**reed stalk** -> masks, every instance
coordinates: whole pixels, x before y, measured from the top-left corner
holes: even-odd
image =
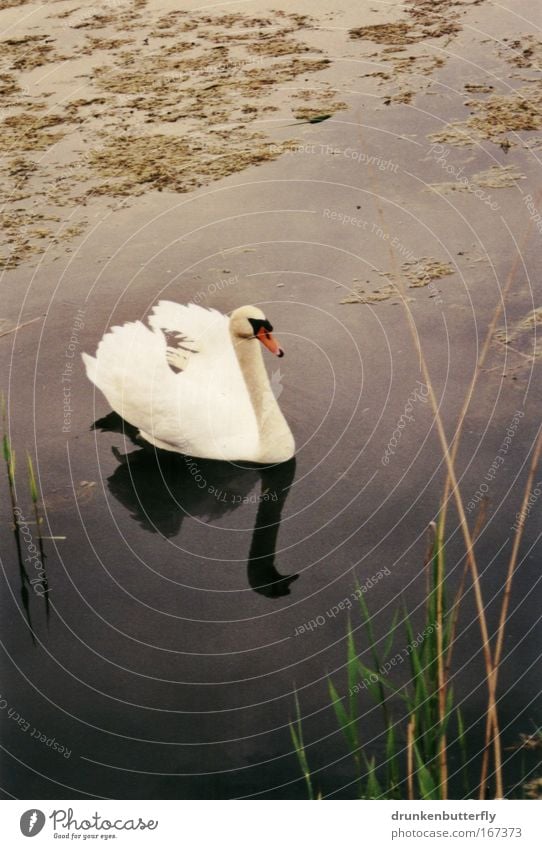
[[[513,580],[518,558],[519,549],[524,529],[524,518],[527,504],[542,451],[542,429],[540,429],[535,443],[527,479],[524,490],[520,514],[520,520],[516,529],[505,582],[494,652],[494,668],[490,683],[495,699],[497,690],[499,668],[502,658],[505,630]],[[487,780],[489,765],[488,751],[491,738],[497,731],[492,723],[492,717],[488,714],[486,718],[485,745],[482,761],[479,791],[479,799],[485,798],[485,788]]]

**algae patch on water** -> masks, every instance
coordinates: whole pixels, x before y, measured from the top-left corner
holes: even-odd
[[[372,304],[387,300],[398,293],[395,287],[392,283],[383,287],[375,289],[369,292],[360,287],[354,287],[350,293],[344,298],[340,300],[340,304]]]
[[[388,300],[395,295],[405,300],[404,292],[406,283],[409,289],[429,287],[436,280],[443,278],[455,273],[455,269],[449,264],[432,257],[425,257],[413,258],[403,262],[398,273],[392,271],[384,272],[379,272],[379,276],[385,279],[389,282],[384,286],[376,288],[369,292],[360,287],[353,287],[351,292],[339,302],[342,304],[371,304]]]
[[[49,216],[42,213],[26,213],[19,211],[17,214],[1,211],[0,219],[0,269],[7,269],[16,267],[20,262],[29,258],[41,250],[35,240],[44,240],[52,237],[52,230],[43,224],[52,220]]]
[[[406,20],[357,27],[350,29],[349,34],[351,38],[367,40],[380,44],[389,45],[395,48],[415,43],[427,39],[439,39],[446,36],[450,37],[458,33],[461,28],[459,20],[458,9],[461,5],[469,5],[476,4],[480,0],[471,0],[465,4],[456,2],[452,0],[416,0],[416,2],[407,3],[402,7],[407,16]]]
[[[542,43],[537,37],[532,34],[525,34],[519,39],[510,40],[504,37],[498,54],[508,62],[518,68],[527,69],[532,69],[539,71],[542,64]]]
[[[92,151],[89,158],[89,164],[97,176],[107,179],[93,188],[93,194],[130,195],[141,193],[146,188],[184,192],[196,188],[210,180],[229,175],[249,166],[276,158],[284,150],[292,146],[289,142],[279,145],[266,143],[263,136],[254,133],[245,138],[246,146],[233,149],[226,148],[219,138],[205,137],[197,148],[172,136],[152,134],[152,136],[140,137],[125,135],[110,141],[100,149]]]
[[[494,87],[495,86],[481,83],[476,83],[468,82],[470,83],[465,83],[464,88],[467,92],[472,93],[490,93],[494,91]]]
[[[8,96],[13,94],[20,90],[17,82],[12,74],[4,73],[0,73],[0,96]]]
[[[28,71],[50,62],[62,62],[66,57],[58,53],[54,47],[54,39],[44,35],[26,35],[21,37],[14,37],[0,41],[0,62],[8,64],[10,70],[21,71]]]
[[[380,50],[366,58],[376,60],[380,68],[375,71],[370,71],[362,76],[377,78],[381,83],[392,80],[400,86],[396,92],[388,92],[384,102],[386,106],[395,103],[409,104],[416,93],[428,86],[421,81],[424,76],[430,76],[436,68],[441,67],[445,61],[443,57],[423,50],[423,43],[428,40],[439,40],[446,38],[445,43],[460,32],[459,14],[455,7],[462,4],[448,0],[423,1],[403,5],[402,10],[406,16],[404,20],[355,27],[349,30],[349,35],[352,40],[379,45]],[[381,67],[385,63],[389,66],[389,70]]]
[[[415,32],[412,23],[406,22],[386,23],[353,28],[349,32],[350,37],[354,39],[366,39],[379,44],[391,44],[396,45],[409,44],[419,40],[421,36]]]
[[[505,188],[515,186],[519,180],[525,179],[525,175],[523,175],[515,165],[501,166],[491,166],[488,170],[474,174],[471,179],[478,186],[490,188]]]
[[[542,91],[539,86],[529,85],[521,88],[511,94],[502,95],[494,94],[483,100],[469,101],[468,105],[472,111],[471,116],[465,120],[449,124],[442,130],[430,135],[429,139],[433,142],[459,146],[469,146],[483,140],[488,140],[498,143],[502,142],[507,133],[538,130],[542,128]]]
[[[418,259],[413,258],[404,262],[401,267],[401,276],[405,278],[408,282],[409,288],[419,288],[428,286],[434,281],[448,276],[454,273],[455,269],[448,263],[439,260],[432,257],[422,257]]]
[[[429,184],[429,188],[442,193],[447,193],[461,191],[474,193],[477,188],[491,188],[498,189],[512,187],[516,185],[519,180],[525,179],[525,177],[515,165],[503,166],[495,165],[484,171],[479,172],[467,177],[454,181]]]
[[[334,98],[327,82],[309,79],[331,64],[318,47],[310,46],[302,35],[313,26],[310,17],[276,10],[260,17],[243,13],[217,14],[176,10],[165,13],[149,8],[143,0],[127,0],[121,4],[76,6],[48,12],[51,31],[18,36],[0,42],[0,90],[8,108],[0,120],[0,173],[7,226],[1,263],[9,268],[41,251],[57,237],[39,232],[44,229],[32,199],[39,198],[39,208],[53,215],[62,207],[78,208],[97,195],[123,196],[138,195],[148,189],[184,192],[279,156],[294,140],[275,143],[260,129],[270,113],[283,111],[286,119],[330,113],[345,105]],[[59,102],[52,92],[33,94],[23,82],[22,73],[59,60],[67,60],[62,72],[65,89]],[[304,99],[301,105],[294,86],[286,92],[284,85],[303,76]],[[61,56],[58,47],[67,31],[72,45],[68,56]],[[77,63],[71,80],[70,61]],[[81,64],[91,72],[81,74]]]
[[[60,115],[47,115],[39,116],[25,111],[5,118],[0,125],[0,151],[4,153],[19,153],[23,151],[40,151],[49,147],[63,137],[67,129],[58,127],[64,122]],[[56,127],[55,131],[51,131],[52,127]]]
[[[347,109],[347,104],[336,99],[336,93],[334,89],[330,88],[321,90],[316,96],[314,92],[307,90],[302,90],[293,95],[294,102],[300,102],[299,106],[293,105],[293,114],[296,119],[306,121],[313,124],[319,123],[331,117],[336,112]]]
[[[518,354],[529,363],[542,358],[542,307],[538,307],[528,313],[509,327],[498,329],[494,338],[514,352]]]
[[[329,61],[295,36],[299,29],[310,25],[307,17],[275,12],[264,18],[254,18],[237,13],[216,16],[176,11],[159,18],[152,33],[161,35],[159,44],[150,46],[142,58],[139,48],[124,49],[114,55],[112,63],[97,70],[96,84],[108,99],[107,110],[118,127],[102,134],[88,161],[93,175],[109,179],[91,188],[94,194],[138,194],[145,186],[161,190],[186,191],[276,157],[294,143],[271,144],[262,133],[252,132],[249,125],[281,107],[280,86],[298,77],[328,68]],[[331,99],[328,88],[321,86],[305,94],[303,111],[291,104],[295,117],[334,111],[345,105]],[[148,134],[141,132],[142,124],[149,125]],[[287,100],[295,101],[297,95],[292,91]],[[166,134],[164,125],[172,125]]]

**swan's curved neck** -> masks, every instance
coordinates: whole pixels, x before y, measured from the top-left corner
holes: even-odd
[[[292,456],[293,437],[272,391],[263,359],[261,345],[256,338],[248,339],[236,337],[232,335],[232,341],[253,407],[257,422],[260,440],[261,462],[279,462]]]

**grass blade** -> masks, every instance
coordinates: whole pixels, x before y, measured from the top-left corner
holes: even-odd
[[[292,740],[296,753],[306,784],[308,796],[310,800],[314,800],[314,795],[311,775],[304,745],[302,729],[302,724],[300,708],[297,692],[295,692],[296,720],[294,725],[293,721],[289,723],[290,732]]]

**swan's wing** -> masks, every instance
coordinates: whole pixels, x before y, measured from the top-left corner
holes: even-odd
[[[162,300],[154,307],[148,321],[154,331],[165,339],[167,360],[170,366],[175,372],[184,371],[196,354],[208,355],[212,352],[221,351],[223,355],[228,348],[232,348],[229,332],[229,318],[215,310],[203,308],[194,304],[183,305],[170,301]]]
[[[229,317],[216,310],[205,308],[191,303],[186,305],[161,299],[153,308],[148,321],[153,328],[166,328],[172,331],[182,332],[195,339],[203,336],[218,326],[229,327]]]
[[[129,423],[150,434],[154,433],[166,442],[175,441],[179,435],[179,415],[175,375],[168,366],[166,356],[166,341],[138,321],[111,328],[100,341],[95,358],[82,354],[88,377],[103,393],[113,409]]]

